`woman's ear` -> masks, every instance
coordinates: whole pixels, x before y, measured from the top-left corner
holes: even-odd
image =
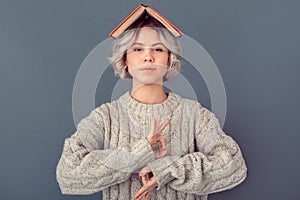
[[[168,56],[168,62],[167,63],[170,68],[171,61],[171,57],[170,59],[171,56],[171,53],[169,51]]]
[[[127,54],[125,52],[123,59],[124,62],[127,67],[127,58],[126,60]]]

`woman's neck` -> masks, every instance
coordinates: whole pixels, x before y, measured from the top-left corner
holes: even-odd
[[[148,84],[146,85],[141,86],[143,87],[135,88],[133,86],[131,93],[132,98],[142,103],[149,104],[157,104],[161,103],[167,99],[168,95],[164,92],[163,87],[163,85],[155,84]]]

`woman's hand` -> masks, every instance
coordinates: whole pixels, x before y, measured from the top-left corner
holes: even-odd
[[[154,154],[154,159],[160,158],[166,155],[167,153],[166,145],[164,140],[162,136],[162,132],[166,127],[169,123],[169,119],[166,119],[164,123],[160,126],[161,115],[160,114],[157,118],[152,120],[150,132],[148,136],[147,137],[148,142],[151,146]],[[158,184],[155,177],[152,172],[151,168],[147,166],[146,166],[139,172],[139,176],[141,176],[143,184],[143,186],[136,194],[135,192],[134,198],[135,200],[139,200],[145,197],[145,200],[148,200],[149,197],[152,190],[153,191],[158,185]]]
[[[147,139],[152,148],[154,155],[154,157],[155,159],[160,158],[166,155],[167,153],[166,145],[162,135],[162,132],[166,127],[169,123],[169,119],[166,119],[164,123],[160,126],[161,115],[159,115],[156,119],[152,120],[150,132],[148,136],[147,135]]]
[[[134,194],[134,200],[139,200],[145,197],[145,200],[148,200],[149,197],[152,190],[153,191],[158,185],[156,179],[153,174],[150,167],[146,166],[139,172],[139,176],[143,177],[142,178],[142,181],[144,185],[143,186],[139,191]],[[150,175],[151,173],[151,176],[149,180],[147,177],[147,175]]]

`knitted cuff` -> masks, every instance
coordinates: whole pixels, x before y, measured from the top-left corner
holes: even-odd
[[[152,162],[147,164],[151,169],[156,179],[158,184],[158,188],[155,190],[158,190],[164,186],[166,184],[174,179],[173,175],[172,177],[171,169],[172,165],[175,161],[179,159],[179,156],[175,155],[171,156],[166,156],[162,158],[156,160]]]
[[[152,149],[146,138],[143,138],[139,140],[132,146],[131,152],[136,155],[138,155],[138,160],[139,166],[143,167],[143,166],[147,165],[147,163],[154,161],[154,157]]]

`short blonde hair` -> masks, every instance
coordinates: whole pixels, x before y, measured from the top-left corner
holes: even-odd
[[[136,23],[126,31],[116,38],[113,44],[112,56],[109,59],[111,64],[114,69],[116,75],[123,79],[132,78],[128,71],[126,64],[126,55],[127,51],[132,45],[141,27],[150,27],[156,30],[163,45],[167,48],[169,52],[168,69],[166,74],[164,77],[164,81],[168,81],[175,75],[180,72],[182,59],[182,51],[181,46],[178,39],[171,34],[167,29],[156,20],[151,17],[150,16],[147,20],[143,20],[138,23]]]

